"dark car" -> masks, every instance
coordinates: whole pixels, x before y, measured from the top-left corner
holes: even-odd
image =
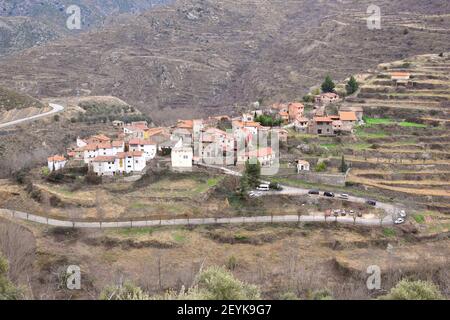
[[[335,194],[331,192],[324,192],[324,196],[329,197],[335,197]]]
[[[367,199],[366,204],[373,206],[376,206],[377,204],[378,203],[374,200],[368,200]]]
[[[313,195],[319,195],[320,194],[319,190],[310,190],[308,193],[308,194]]]

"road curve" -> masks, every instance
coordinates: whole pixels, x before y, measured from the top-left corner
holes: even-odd
[[[50,226],[57,227],[88,229],[135,228],[165,226],[184,226],[207,225],[241,224],[277,223],[292,223],[307,222],[314,223],[335,222],[339,223],[378,227],[392,225],[392,219],[384,219],[381,223],[379,219],[370,219],[358,218],[355,220],[350,217],[326,217],[318,215],[316,216],[296,215],[267,216],[212,218],[178,219],[147,220],[137,221],[109,222],[91,222],[69,221],[53,219],[17,211],[5,209],[0,209],[0,215],[10,218],[28,221]]]
[[[9,122],[2,124],[0,124],[0,129],[20,124],[30,121],[35,120],[49,116],[60,112],[64,110],[64,107],[58,104],[50,103],[49,102],[49,106],[53,109],[51,111],[33,116]]]

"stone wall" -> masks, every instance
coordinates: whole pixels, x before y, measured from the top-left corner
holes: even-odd
[[[331,173],[319,173],[311,171],[307,171],[297,174],[296,169],[294,168],[279,168],[278,176],[292,179],[296,179],[303,180],[310,183],[323,184],[334,186],[346,186],[346,180],[348,173],[344,174],[338,173],[337,174]]]

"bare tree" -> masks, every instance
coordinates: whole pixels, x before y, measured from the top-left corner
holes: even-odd
[[[17,284],[21,282],[26,282],[31,275],[33,262],[35,258],[35,253],[36,243],[33,234],[25,228],[19,225],[5,221],[0,221],[0,250],[7,259],[9,263],[9,276],[12,281]]]

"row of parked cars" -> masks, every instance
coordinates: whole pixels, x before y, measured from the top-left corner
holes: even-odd
[[[262,196],[262,192],[267,192],[271,190],[278,191],[280,191],[284,189],[277,183],[269,183],[271,184],[266,183],[262,183],[255,189],[258,191],[251,191],[249,194],[250,197],[255,198]]]
[[[332,211],[332,212],[335,217],[342,216],[347,216],[347,214],[351,216],[354,216],[355,214],[355,212],[354,210],[336,209]],[[356,214],[358,217],[362,217],[363,216],[362,212],[357,212]]]
[[[323,191],[323,196],[327,197],[334,198],[336,197],[335,193],[327,191],[325,191],[324,193]],[[345,200],[348,200],[350,196],[348,194],[342,193],[337,196],[337,198]],[[320,195],[320,191],[318,190],[313,189],[308,192],[308,194],[313,195]],[[368,200],[367,199],[366,204],[373,206],[376,206],[377,204],[378,203],[374,200]]]

